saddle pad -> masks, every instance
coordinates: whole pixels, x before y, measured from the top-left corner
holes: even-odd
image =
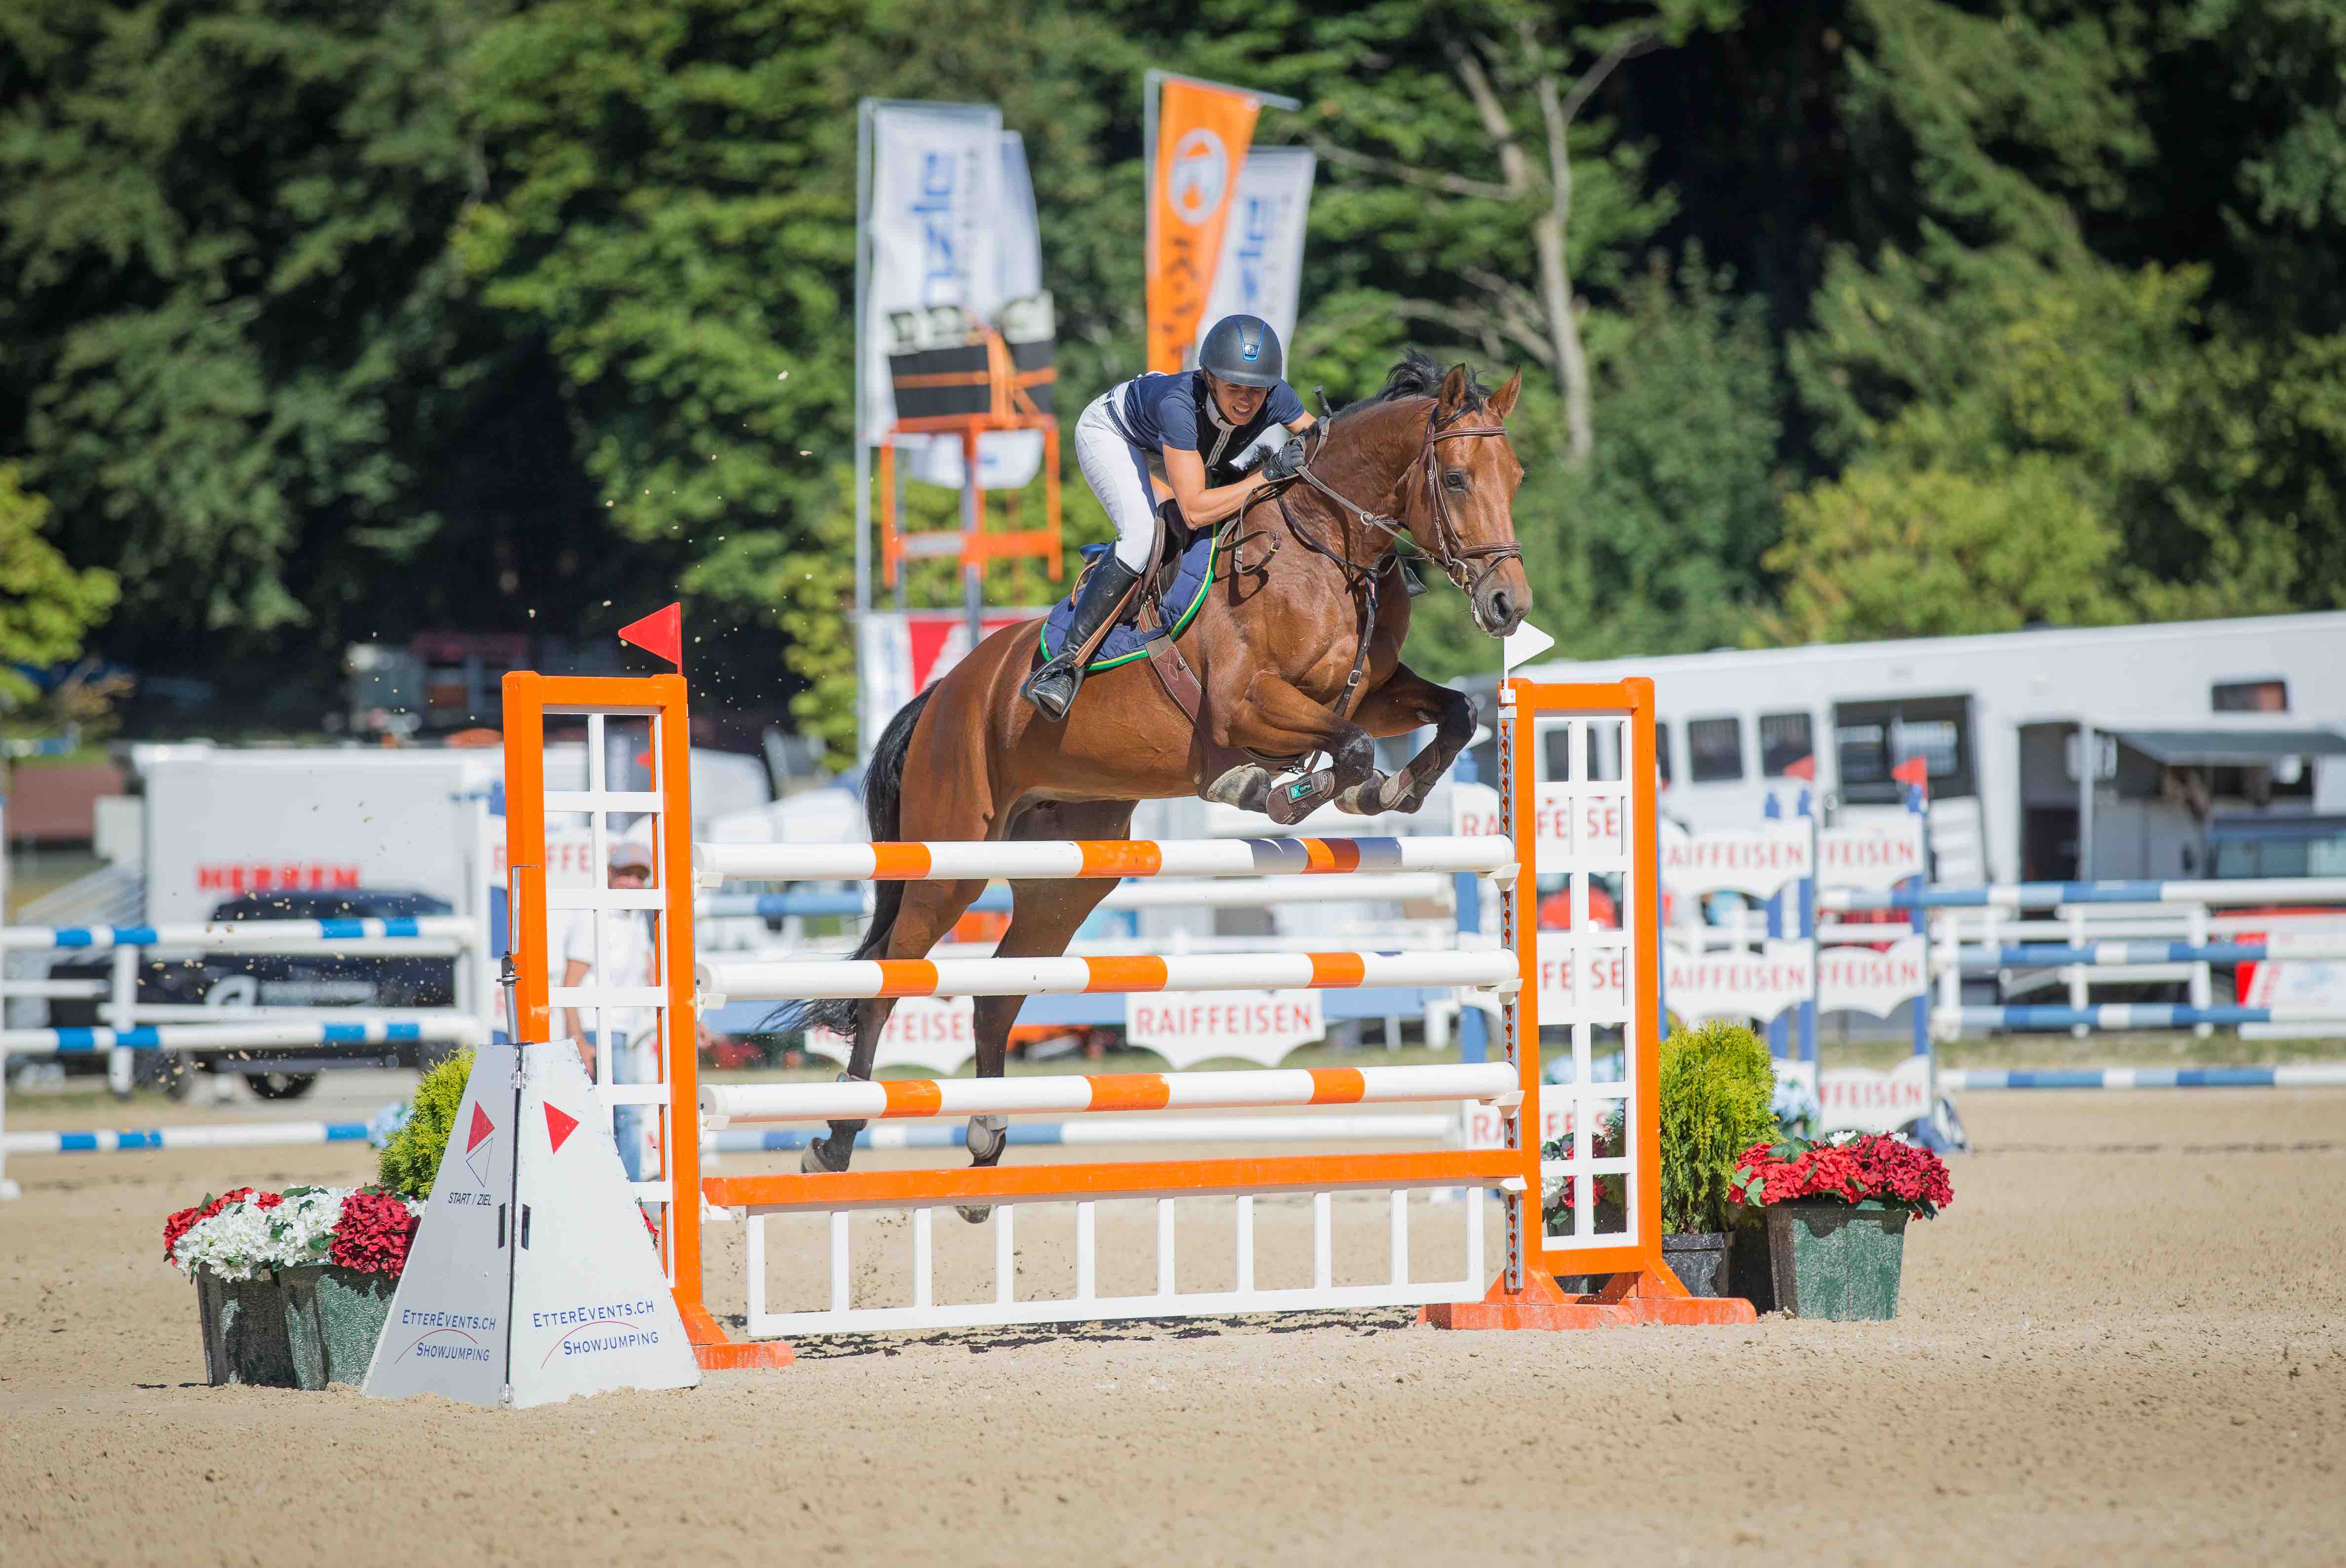
[[[1209,532],[1197,537],[1181,555],[1173,582],[1163,597],[1175,636],[1184,630],[1205,603],[1214,579],[1215,533]],[[1127,621],[1120,621],[1105,637],[1086,668],[1090,673],[1118,667],[1147,657],[1147,642],[1166,634],[1162,626],[1145,636]],[[1072,592],[1047,615],[1041,639],[1042,657],[1050,659],[1064,644],[1076,595]],[[1081,546],[1086,566],[1111,548],[1106,544]]]

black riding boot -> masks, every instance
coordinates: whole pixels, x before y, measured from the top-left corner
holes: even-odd
[[[1063,720],[1084,679],[1079,653],[1117,610],[1141,574],[1126,567],[1112,553],[1103,556],[1089,568],[1076,596],[1065,640],[1057,655],[1032,674],[1022,687],[1022,693],[1048,720]]]

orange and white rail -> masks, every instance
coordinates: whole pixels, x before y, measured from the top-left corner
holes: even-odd
[[[1510,1063],[1484,1063],[1308,1070],[1299,1069],[1076,1075],[1060,1074],[982,1079],[926,1079],[792,1084],[702,1084],[699,1095],[705,1126],[719,1128],[734,1124],[1103,1112],[1143,1112],[1280,1106],[1474,1101],[1515,1105],[1521,1095],[1520,1072]]]
[[[700,1006],[710,1009],[730,1000],[770,1001],[954,995],[985,996],[1402,986],[1458,986],[1505,990],[1520,984],[1520,962],[1511,951],[1487,950],[1402,953],[1322,952],[1151,956],[707,962],[697,968]]]
[[[1426,838],[1264,839],[1229,840],[1076,840],[1026,842],[887,842],[855,844],[695,844],[694,861],[699,885],[711,888],[727,880],[801,881],[1040,880],[1148,877],[1210,877],[1420,872],[1500,874],[1515,867],[1515,852],[1511,840],[1501,836]]]

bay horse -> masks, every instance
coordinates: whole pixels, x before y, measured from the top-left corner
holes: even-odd
[[[1414,811],[1475,730],[1472,698],[1422,677],[1400,660],[1411,613],[1396,548],[1404,533],[1468,595],[1477,626],[1502,638],[1523,620],[1531,596],[1513,531],[1512,501],[1524,473],[1503,428],[1521,390],[1521,372],[1486,397],[1464,364],[1448,371],[1413,352],[1373,397],[1343,409],[1311,433],[1304,473],[1260,491],[1224,535],[1209,602],[1180,634],[1178,647],[1195,677],[1197,722],[1147,659],[1090,675],[1064,722],[1050,723],[1018,695],[1035,662],[1041,621],[997,631],[885,727],[865,771],[866,810],[872,840],[1122,840],[1138,800],[1198,795],[1292,820],[1326,800],[1349,812]],[[879,882],[874,914],[855,957],[920,959],[952,928],[985,885],[974,881]],[[1015,881],[1013,918],[995,951],[1000,957],[1060,956],[1115,880]],[[816,1001],[790,1009],[791,1024],[825,1027],[853,1041],[846,1077],[867,1079],[893,998]],[[1008,1035],[1023,997],[974,998],[977,1075],[1003,1075]],[[801,1156],[805,1171],[846,1170],[862,1121],[837,1121]],[[1433,723],[1435,738],[1395,775],[1377,770],[1372,738],[1407,734]],[[975,1166],[997,1164],[1007,1141],[1005,1117],[973,1117],[965,1138]],[[1320,752],[1331,765],[1300,782],[1280,782],[1280,770]]]

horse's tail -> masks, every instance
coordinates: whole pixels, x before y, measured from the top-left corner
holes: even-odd
[[[923,691],[903,707],[883,729],[865,770],[866,819],[873,842],[889,841],[899,838],[903,777],[913,731],[932,692]],[[821,1027],[852,1039],[857,1027],[858,999],[836,998],[790,1003],[766,1021],[765,1028],[777,1031]],[[875,883],[874,911],[865,935],[852,957],[869,960],[884,952],[902,902],[903,884],[894,880]]]

